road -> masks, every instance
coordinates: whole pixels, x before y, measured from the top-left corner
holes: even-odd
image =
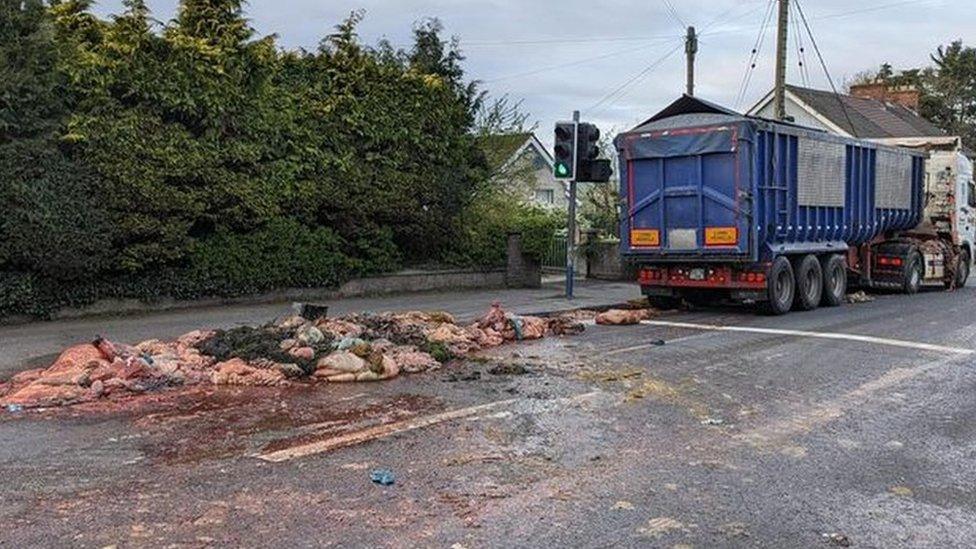
[[[976,547],[976,327],[973,322],[976,289],[953,293],[931,292],[916,296],[880,296],[875,302],[772,318],[733,308],[677,313],[637,327],[590,327],[584,335],[500,348],[479,359],[387,383],[298,389],[202,390],[163,394],[137,409],[122,411],[95,408],[0,417],[0,525],[0,546],[173,546],[612,547],[831,547],[848,540],[855,547]],[[381,467],[397,475],[394,486],[372,485],[368,474]]]

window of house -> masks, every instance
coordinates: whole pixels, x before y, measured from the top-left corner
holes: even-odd
[[[544,190],[537,190],[535,194],[535,201],[544,204],[554,204],[554,191],[550,189]]]
[[[533,169],[538,170],[548,169],[548,164],[545,159],[540,154],[535,154],[532,161]]]

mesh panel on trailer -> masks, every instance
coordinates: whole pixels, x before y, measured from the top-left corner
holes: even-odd
[[[846,145],[801,137],[798,141],[798,202],[800,206],[844,207],[846,180],[845,172],[846,160]]]
[[[912,156],[886,150],[879,150],[877,156],[875,196],[875,208],[910,210],[912,197],[911,187],[912,179]]]

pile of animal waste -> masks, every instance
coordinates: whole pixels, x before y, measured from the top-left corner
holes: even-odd
[[[478,351],[511,342],[540,339],[550,335],[573,335],[584,331],[584,325],[574,317],[544,318],[507,314],[498,303],[493,305],[486,315],[471,325],[459,325],[450,314],[441,312],[356,314],[339,317],[322,317],[312,320],[295,315],[260,327],[242,327],[226,330],[197,330],[171,341],[149,340],[133,345],[118,344],[103,337],[65,349],[50,367],[22,372],[0,386],[0,405],[10,410],[68,405],[107,398],[124,397],[174,387],[208,384],[216,385],[279,386],[293,383],[354,382],[377,381],[440,368],[443,364]]]

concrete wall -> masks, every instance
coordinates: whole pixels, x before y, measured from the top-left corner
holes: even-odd
[[[505,288],[537,288],[541,286],[541,270],[538,264],[523,255],[521,245],[521,235],[515,234],[509,236],[507,244],[508,261],[505,267],[481,269],[408,270],[391,274],[348,281],[339,288],[288,288],[262,294],[233,298],[211,298],[195,300],[180,300],[165,298],[149,302],[133,299],[105,299],[84,307],[63,309],[51,316],[55,319],[80,318],[90,316],[111,315],[244,304],[327,301],[349,297],[440,291]],[[0,324],[16,324],[36,320],[29,317],[7,317],[0,320]]]
[[[507,262],[505,281],[507,288],[540,288],[542,283],[540,264],[524,254],[522,250],[522,235],[518,233],[510,233],[508,237]]]
[[[596,241],[588,243],[586,247],[587,251],[587,277],[600,280],[633,281],[637,280],[637,269],[622,261],[619,250],[620,242],[612,241]]]

